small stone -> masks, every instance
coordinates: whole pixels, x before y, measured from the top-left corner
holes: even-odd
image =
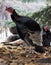
[[[26,63],[25,65],[27,65]]]
[[[9,49],[13,49],[11,47],[7,47]]]
[[[0,64],[1,65],[5,65],[7,64],[1,63]]]
[[[19,65],[26,65],[24,63],[20,63]]]
[[[2,46],[4,45],[0,43],[0,48],[4,47]]]
[[[29,55],[26,55],[26,57],[29,57]]]
[[[17,60],[12,60],[13,63],[17,63],[18,60],[16,59]]]
[[[0,63],[3,63],[5,61],[2,59],[0,59]]]
[[[34,65],[32,62],[27,65]]]
[[[22,48],[20,46],[16,49],[21,50],[22,50]]]
[[[10,63],[10,65],[17,65],[17,63]]]
[[[18,41],[17,39],[17,44],[21,44],[25,42],[24,41],[20,39]]]

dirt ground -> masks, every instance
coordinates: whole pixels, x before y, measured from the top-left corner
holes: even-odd
[[[46,52],[42,54],[40,53],[38,53],[34,50],[33,49],[35,47],[31,47],[32,49],[32,51],[30,53],[30,47],[28,45],[27,47],[22,45],[22,43],[25,43],[23,42],[19,40],[20,41],[18,41],[11,43],[0,43],[0,65],[51,65],[51,47],[46,48],[48,47],[44,48],[48,51],[44,51]]]

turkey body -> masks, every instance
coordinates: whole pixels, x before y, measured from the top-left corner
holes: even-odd
[[[41,53],[45,51],[43,47],[39,46],[34,44],[30,38],[29,39],[30,34],[36,33],[37,31],[37,33],[42,31],[41,30],[41,29],[39,24],[31,18],[30,17],[22,16],[18,15],[14,9],[12,8],[7,8],[9,9],[5,9],[7,10],[14,13],[11,14],[11,18],[16,25],[16,27],[18,34],[23,41],[24,41],[29,45],[35,46],[35,49],[36,51]],[[40,48],[39,49],[39,50],[36,49]]]

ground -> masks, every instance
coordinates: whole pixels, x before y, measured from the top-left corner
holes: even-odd
[[[47,47],[44,49],[48,50],[44,53],[43,54],[39,53],[37,53],[33,48],[35,47],[31,47],[32,48],[32,52],[30,52],[30,47],[29,46],[26,47],[22,45],[24,42],[20,40],[16,40],[18,41],[11,43],[13,42],[9,43],[0,43],[0,65],[51,65],[51,47],[47,48]]]

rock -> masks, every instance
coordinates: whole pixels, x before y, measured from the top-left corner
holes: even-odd
[[[28,56],[30,55],[26,55],[26,58],[30,57]]]
[[[17,65],[17,63],[10,63],[10,65]]]
[[[34,64],[32,62],[27,65],[36,65]]]
[[[1,65],[5,65],[7,64],[1,63],[0,64]]]
[[[3,63],[5,61],[2,59],[0,59],[0,63]]]
[[[36,65],[32,63],[32,62],[28,64],[24,64],[27,65]]]
[[[2,42],[1,44],[0,42],[0,48],[4,47],[3,46]]]
[[[20,63],[19,65],[26,65],[24,63]]]
[[[21,50],[23,49],[19,46],[18,48],[17,46],[17,50]]]
[[[16,40],[20,39],[20,37],[16,35],[11,35],[13,36],[9,36],[5,42],[12,42]]]
[[[6,45],[15,46],[19,46],[22,45],[23,46],[24,41],[20,39],[10,42],[7,41],[2,44]]]
[[[16,59],[12,60],[13,63],[17,63],[19,61],[17,59],[15,60]]]

